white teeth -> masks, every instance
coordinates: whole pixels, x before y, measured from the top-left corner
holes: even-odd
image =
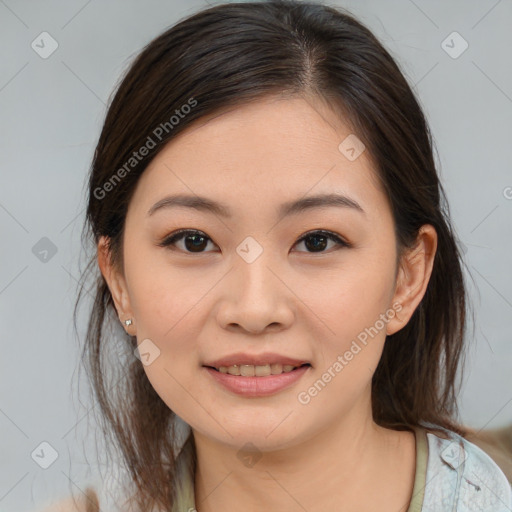
[[[277,375],[283,373],[287,373],[298,367],[291,365],[284,365],[277,363],[273,364],[259,365],[233,365],[228,367],[224,366],[217,368],[220,373],[226,373],[239,376],[256,376],[258,377],[272,375]]]
[[[283,369],[283,365],[282,365],[278,363],[273,363],[275,364],[271,364],[271,373],[274,374],[278,374],[282,373]]]

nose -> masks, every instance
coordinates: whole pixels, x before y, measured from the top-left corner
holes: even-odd
[[[217,312],[217,321],[222,328],[233,331],[242,330],[252,334],[268,332],[276,332],[288,328],[293,322],[295,315],[293,305],[294,294],[288,287],[275,265],[269,264],[263,253],[256,261],[248,263],[241,259],[235,263],[232,269],[223,281],[222,296]]]

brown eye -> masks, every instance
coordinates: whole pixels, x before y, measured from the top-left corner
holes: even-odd
[[[307,252],[324,252],[330,240],[335,243],[336,248],[345,247],[350,247],[350,245],[335,234],[331,232],[322,230],[317,230],[306,234],[298,240],[297,244],[304,242]]]
[[[199,253],[212,252],[205,250],[209,242],[215,245],[211,239],[204,233],[200,231],[183,229],[176,232],[167,237],[158,245],[162,247],[167,247],[172,250],[178,249],[186,253]],[[331,232],[323,230],[317,230],[305,234],[297,241],[295,245],[304,243],[307,252],[312,253],[317,253],[328,252],[325,250],[333,247],[329,247],[329,242],[333,242],[335,250],[344,247],[350,247],[351,245],[335,234]],[[181,243],[181,247],[176,244]]]
[[[181,251],[194,253],[209,252],[203,250],[207,247],[208,241],[212,241],[207,235],[200,231],[194,230],[181,230],[172,234],[161,242],[158,246],[167,247],[173,249],[176,243],[183,241],[183,246],[178,248],[182,250]]]

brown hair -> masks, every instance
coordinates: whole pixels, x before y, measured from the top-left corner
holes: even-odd
[[[257,2],[228,3],[209,8],[184,19],[151,41],[134,60],[118,87],[108,109],[90,170],[84,239],[95,249],[101,235],[108,237],[111,260],[122,271],[123,230],[127,208],[138,180],[151,160],[171,140],[198,119],[272,94],[313,96],[323,99],[348,122],[367,148],[391,205],[399,254],[413,246],[420,227],[427,223],[433,225],[438,235],[438,245],[428,290],[405,328],[386,338],[384,350],[372,382],[373,417],[379,425],[401,431],[428,424],[466,433],[457,421],[456,378],[463,362],[466,312],[466,293],[461,266],[463,262],[450,221],[448,204],[434,162],[432,138],[422,108],[395,61],[369,30],[349,14],[337,8],[303,1],[272,0]],[[156,505],[170,511],[173,496],[176,452],[173,422],[175,415],[152,388],[138,359],[133,356],[137,338],[123,334],[115,366],[108,364],[104,351],[112,349],[113,339],[103,332],[109,322],[119,323],[108,286],[98,271],[95,253],[89,261],[74,311],[81,299],[87,273],[93,275],[95,290],[82,357],[100,406],[103,435],[113,435],[136,489],[136,503],[142,512]],[[150,153],[132,162],[133,153],[152,140]]]

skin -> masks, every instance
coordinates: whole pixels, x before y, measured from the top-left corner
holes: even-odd
[[[196,122],[172,141],[153,160],[140,179],[127,211],[124,244],[124,271],[110,265],[104,238],[98,243],[98,263],[112,293],[120,321],[130,317],[134,323],[125,329],[140,341],[150,338],[161,354],[144,370],[157,393],[176,414],[191,426],[197,448],[198,464],[195,480],[196,509],[201,512],[238,510],[240,502],[246,511],[277,510],[318,512],[328,510],[406,512],[411,497],[415,471],[415,435],[383,428],[373,422],[371,408],[371,381],[387,337],[405,326],[424,295],[431,274],[437,239],[434,227],[423,225],[414,248],[404,254],[398,268],[394,227],[390,206],[380,185],[367,151],[351,162],[337,147],[353,131],[319,99],[270,97]],[[268,397],[244,398],[228,391],[215,382],[201,365],[240,350],[253,354],[269,351],[309,361],[313,367],[293,386]],[[312,386],[363,331],[397,303],[402,308],[307,405],[299,402],[296,395]],[[330,207],[318,208],[284,218],[275,217],[278,205],[316,193],[342,193],[359,202],[365,213],[350,208]],[[163,197],[178,193],[206,196],[231,208],[232,219],[184,208],[162,209],[149,216],[148,209]],[[182,227],[202,231],[208,238],[201,253],[190,252],[182,238],[173,248],[157,246],[165,237]],[[299,240],[308,230],[328,229],[353,245],[349,249],[330,241],[318,252]],[[256,260],[248,264],[235,249],[249,235],[264,249]],[[249,468],[237,455],[248,441],[256,446],[261,457]]]

